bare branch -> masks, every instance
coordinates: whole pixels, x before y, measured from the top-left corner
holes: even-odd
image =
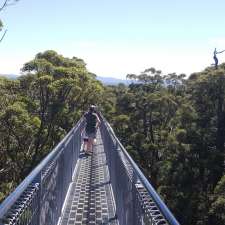
[[[1,7],[0,6],[0,11],[2,11],[7,5],[8,0],[5,0],[5,1]]]
[[[20,1],[18,0],[4,0],[4,4],[3,2],[2,6],[0,6],[0,12],[5,8],[12,5],[16,4],[16,2]],[[5,30],[3,34],[0,38],[0,42],[3,40],[7,32],[7,30]],[[0,33],[2,30],[3,25],[1,19],[0,21]]]
[[[4,38],[7,32],[7,30],[5,30],[4,33],[1,38],[0,41],[1,42]]]
[[[0,8],[0,12],[5,8],[12,5],[16,4],[17,1],[20,1],[18,0],[12,0],[14,1],[9,0],[5,0],[3,4]]]

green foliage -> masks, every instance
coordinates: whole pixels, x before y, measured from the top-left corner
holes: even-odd
[[[180,223],[184,225],[198,225],[225,224],[225,185],[224,162],[225,122],[225,64],[220,65],[219,69],[207,68],[202,72],[193,74],[186,80],[184,74],[178,75],[174,73],[165,75],[159,70],[152,68],[146,70],[138,75],[130,74],[126,76],[140,82],[133,83],[128,87],[122,84],[117,86],[103,87],[101,83],[95,79],[95,75],[87,71],[83,60],[75,57],[71,58],[65,58],[52,50],[37,54],[34,59],[24,65],[23,70],[25,75],[14,81],[0,78],[0,146],[0,180],[3,181],[0,186],[0,198],[4,197],[22,179],[28,174],[31,170],[59,141],[70,129],[87,108],[89,104],[97,104],[102,112],[112,125],[116,134],[147,177],[172,211]]]
[[[212,195],[212,202],[210,210],[210,219],[211,223],[217,225],[221,224],[225,224],[225,212],[224,214],[225,208],[225,174],[221,179],[216,186]]]
[[[102,101],[103,86],[93,75],[87,71],[84,61],[75,57],[71,58],[66,58],[58,54],[54,51],[50,50],[42,53],[38,53],[34,59],[24,65],[22,69],[24,73],[18,80],[12,81],[4,78],[0,79],[0,142],[1,148],[0,152],[1,156],[0,163],[0,179],[3,183],[0,187],[1,199],[24,178],[55,145],[59,142],[78,120],[90,104],[100,104]]]
[[[166,75],[163,75],[161,71],[153,68],[148,69],[138,75],[134,74],[128,74],[127,78],[140,82],[133,83],[128,87],[116,87],[111,89],[113,98],[111,106],[113,109],[109,117],[117,135],[130,153],[134,158],[150,181],[160,194],[181,224],[188,225],[198,225],[225,224],[224,215],[225,203],[224,192],[224,153],[225,131],[225,64],[223,64],[216,70],[213,68],[207,68],[200,73],[193,74],[186,80],[184,74],[178,75],[174,73]]]

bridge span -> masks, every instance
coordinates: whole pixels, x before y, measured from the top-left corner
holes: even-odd
[[[90,156],[86,156],[82,150],[81,130],[85,127],[83,117],[66,136],[10,195],[6,199],[0,206],[0,225],[86,225],[90,224],[105,225],[180,225],[146,178],[119,141],[108,122],[102,117],[102,122],[99,130],[97,134],[97,142],[94,147],[94,153]]]

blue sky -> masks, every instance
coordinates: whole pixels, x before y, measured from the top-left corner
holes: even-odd
[[[16,5],[8,8],[0,13],[0,17],[8,30],[6,37],[0,45],[0,73],[20,73],[20,69],[24,63],[30,60],[39,52],[52,49],[67,57],[75,56],[84,59],[90,71],[100,76],[107,76],[124,78],[129,73],[138,73],[149,67],[160,69],[165,73],[175,72],[188,74],[202,70],[213,62],[212,54],[215,46],[220,50],[225,49],[225,1],[213,0],[157,0],[52,0],[20,0]],[[218,56],[220,62],[225,62],[225,53]]]

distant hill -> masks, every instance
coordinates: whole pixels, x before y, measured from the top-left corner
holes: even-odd
[[[103,84],[108,85],[118,85],[120,83],[124,83],[122,84],[128,85],[132,83],[132,81],[131,80],[121,79],[109,77],[104,77],[98,76],[95,78],[103,83]],[[20,76],[19,75],[13,74],[0,74],[0,76],[5,77],[9,79],[16,79]]]
[[[122,84],[128,85],[132,83],[132,81],[130,80],[121,79],[109,77],[104,77],[98,76],[95,78],[103,83],[103,84],[108,85],[118,85],[120,83],[124,83]]]
[[[20,76],[19,75],[11,74],[0,74],[0,76],[5,77],[9,79],[16,79]]]

